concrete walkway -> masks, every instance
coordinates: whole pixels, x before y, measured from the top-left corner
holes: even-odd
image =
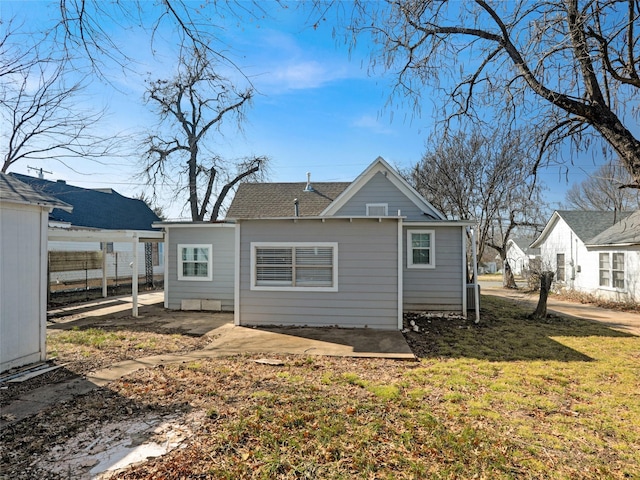
[[[604,324],[613,329],[634,335],[640,336],[640,314],[605,309],[589,304],[584,304],[561,300],[550,296],[547,303],[548,310],[557,314],[568,315]],[[522,290],[516,290],[506,289],[501,286],[487,285],[481,285],[481,294],[497,296],[514,300],[529,305],[533,313],[538,301],[538,293],[528,293]]]
[[[123,361],[89,374],[84,378],[44,386],[24,394],[2,409],[0,429],[35,414],[53,404],[66,401],[114,381],[139,369],[153,367],[158,365],[191,362],[198,360],[243,354],[273,354],[318,355],[416,360],[401,332],[362,329],[314,328],[272,328],[268,329],[239,327],[233,325],[233,314],[204,312],[169,312],[162,309],[163,295],[161,291],[139,295],[139,304],[148,307],[138,319],[130,316],[131,303],[130,296],[88,303],[49,313],[52,318],[48,328],[63,329],[89,325],[94,326],[134,323],[141,324],[152,320],[159,330],[178,328],[192,334],[208,334],[216,338],[203,349],[178,355],[165,354]],[[56,319],[55,315],[65,315]]]

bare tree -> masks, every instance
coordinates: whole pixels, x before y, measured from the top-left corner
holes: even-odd
[[[417,190],[437,208],[450,218],[476,220],[478,224],[478,258],[482,258],[485,248],[490,246],[499,253],[505,267],[505,287],[516,287],[507,256],[507,243],[515,228],[536,226],[541,220],[541,211],[544,205],[540,197],[540,186],[536,184],[527,164],[527,143],[523,135],[516,132],[504,135],[498,132],[488,136],[477,129],[468,134],[461,131],[451,135],[444,135],[424,154],[422,159],[407,176]]]
[[[157,108],[161,124],[165,127],[163,133],[149,135],[146,141],[146,162],[143,173],[149,183],[155,187],[169,176],[186,177],[186,185],[179,185],[188,191],[188,203],[193,221],[202,221],[209,213],[209,220],[216,221],[228,193],[240,182],[257,178],[265,172],[267,157],[246,158],[231,165],[207,147],[209,138],[215,133],[221,134],[222,121],[227,118],[235,119],[239,128],[243,118],[243,109],[252,97],[252,90],[236,91],[231,83],[214,71],[215,64],[209,60],[206,50],[194,48],[190,56],[181,58],[180,70],[174,79],[150,81],[148,89],[148,101]]]
[[[565,196],[567,204],[570,208],[574,208],[582,210],[609,211],[622,211],[640,209],[640,191],[622,188],[633,180],[627,170],[618,163],[611,162],[603,165],[590,176],[581,182],[571,186]]]
[[[636,0],[600,0],[585,2],[574,0],[531,1],[527,0],[500,1],[478,0],[449,2],[437,0],[388,0],[384,2],[355,1],[355,3],[329,2],[341,6],[337,11],[346,14],[347,41],[354,45],[361,34],[371,34],[376,47],[372,57],[372,66],[395,72],[397,93],[400,98],[420,99],[427,84],[448,94],[449,100],[440,103],[442,116],[448,120],[461,116],[481,120],[490,106],[495,114],[520,129],[523,123],[540,125],[539,154],[528,163],[537,168],[545,153],[555,153],[570,139],[575,152],[593,147],[592,139],[604,140],[603,145],[615,151],[633,178],[635,187],[640,189],[640,141],[637,137],[638,94],[640,90],[640,3]],[[327,2],[315,2],[324,16],[328,14]]]
[[[58,56],[42,47],[44,38],[34,38],[16,29],[14,23],[10,23],[0,43],[0,51],[6,60],[0,68],[0,113],[3,124],[4,133],[0,149],[2,157],[1,172],[7,172],[15,163],[25,160],[35,160],[47,162],[55,160],[65,164],[67,159],[77,157],[101,163],[101,158],[105,155],[115,153],[114,142],[97,135],[95,128],[103,116],[103,111],[93,111],[79,106],[82,92],[86,84],[83,78],[74,71],[74,80],[69,80],[68,61],[66,55]]]

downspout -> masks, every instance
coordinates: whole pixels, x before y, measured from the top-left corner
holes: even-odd
[[[397,251],[397,291],[398,313],[397,311],[398,318],[398,322],[397,326],[399,331],[403,329],[403,318],[404,308],[403,301],[404,297],[403,270],[403,260],[404,256],[403,249],[403,221],[400,210],[398,210],[397,237],[398,244]]]
[[[477,267],[477,255],[476,238],[475,229],[471,229],[472,243],[472,253],[473,275],[474,301],[475,300],[475,322],[477,325],[480,321],[480,312],[479,301],[480,301],[479,294],[478,283],[477,274],[478,276]]]

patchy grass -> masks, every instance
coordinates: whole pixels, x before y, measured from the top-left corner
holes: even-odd
[[[139,370],[104,389],[54,408],[38,419],[37,425],[20,422],[4,437],[1,471],[39,473],[19,467],[32,466],[37,455],[28,445],[46,437],[46,448],[53,448],[84,423],[103,420],[109,411],[115,419],[142,412],[202,411],[205,418],[182,448],[117,473],[115,479],[171,478],[260,479],[330,478],[334,479],[369,478],[613,479],[640,478],[640,339],[585,321],[554,318],[544,322],[527,321],[525,311],[500,298],[483,297],[483,322],[479,327],[464,321],[416,317],[422,332],[407,334],[415,347],[422,340],[419,363],[375,359],[281,356],[282,366],[257,364],[252,357],[240,356]],[[68,421],[74,411],[83,417]],[[100,408],[89,408],[99,400]]]

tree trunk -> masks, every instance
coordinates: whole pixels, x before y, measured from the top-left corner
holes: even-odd
[[[517,289],[518,288],[514,277],[513,272],[507,259],[505,258],[503,261],[504,274],[503,277],[503,288]]]
[[[548,296],[555,273],[552,271],[545,271],[541,273],[540,279],[541,277],[540,292],[539,301],[536,309],[531,316],[531,318],[536,319],[546,319],[547,315],[547,302]]]

